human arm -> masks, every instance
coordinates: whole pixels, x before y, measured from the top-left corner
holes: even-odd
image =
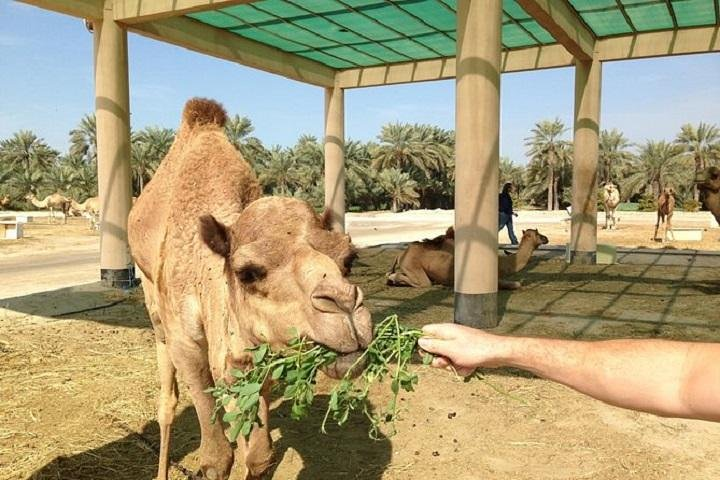
[[[660,415],[720,421],[720,344],[679,342],[660,340],[615,340],[591,342],[537,338],[500,336],[454,324],[427,325],[424,330],[427,336],[420,339],[420,348],[438,356],[432,363],[437,367],[452,367],[462,375],[468,375],[477,367],[514,367],[529,371],[539,376],[564,384],[580,392],[615,406],[654,413]]]

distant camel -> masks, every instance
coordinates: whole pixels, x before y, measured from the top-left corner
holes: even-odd
[[[617,207],[620,202],[619,192],[616,186],[611,181],[603,186],[603,202],[605,210],[605,230],[616,229],[616,219],[615,215]]]
[[[675,190],[671,187],[666,187],[657,199],[657,218],[653,240],[658,241],[657,235],[660,223],[665,223],[665,231],[661,242],[668,238],[668,232],[670,233],[670,237],[674,240],[674,235],[672,229],[672,225],[671,220],[673,215],[675,204]]]
[[[73,215],[82,215],[90,220],[90,227],[93,229],[97,229],[99,225],[100,207],[99,197],[88,197],[83,203],[79,203],[74,200],[71,200],[71,204],[70,213]]]
[[[30,201],[35,207],[43,209],[49,209],[51,221],[54,221],[55,215],[54,217],[55,210],[59,210],[63,212],[64,216],[64,223],[67,223],[67,218],[71,205],[71,200],[63,195],[56,193],[49,195],[41,201],[32,193],[27,194],[25,199]]]
[[[434,284],[453,286],[454,282],[454,230],[451,226],[445,234],[435,238],[411,243],[395,260],[387,276],[387,285],[394,286],[428,287]],[[508,253],[498,258],[498,288],[509,290],[520,288],[520,282],[504,280],[504,278],[523,269],[528,263],[535,249],[540,246],[549,243],[547,237],[541,234],[535,229],[523,230],[523,235],[516,253]]]
[[[704,192],[704,201],[705,205],[711,212],[714,216],[717,222],[720,224],[720,168],[714,167],[710,167],[706,172],[699,174],[696,183],[699,189]]]
[[[7,206],[10,204],[11,200],[11,198],[6,194],[1,197],[0,198],[0,210],[4,210],[6,206]]]

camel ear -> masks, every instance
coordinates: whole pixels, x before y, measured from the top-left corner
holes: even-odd
[[[215,253],[223,257],[227,257],[230,252],[230,246],[229,235],[226,227],[219,222],[211,215],[207,214],[200,217],[200,232],[203,242]]]
[[[323,213],[321,217],[321,225],[323,229],[329,231],[333,231],[332,214],[332,212],[330,208],[326,208]]]

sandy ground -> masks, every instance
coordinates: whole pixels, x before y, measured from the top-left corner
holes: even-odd
[[[417,392],[402,395],[403,414],[398,435],[375,442],[367,438],[367,424],[359,418],[325,436],[318,431],[331,382],[323,378],[311,417],[301,422],[290,421],[287,407],[276,403],[271,419],[278,460],[270,478],[279,479],[524,479],[638,479],[679,480],[720,478],[720,424],[657,417],[610,407],[555,384],[512,369],[484,371],[484,380],[465,383],[445,373],[418,366],[420,381]],[[139,290],[127,295],[87,285],[0,300],[0,404],[0,479],[147,480],[154,478],[159,431],[154,420],[157,385],[153,337]],[[502,321],[497,332],[586,339],[648,337],[720,341],[720,284],[717,268],[650,265],[570,266],[559,259],[537,259],[522,276],[524,289],[499,294]],[[383,274],[398,250],[385,248],[364,248],[350,278],[365,290],[368,305],[376,320],[396,312],[406,325],[452,320],[453,291],[443,288],[411,289],[386,287]],[[198,464],[199,433],[194,412],[183,389],[174,427],[172,479],[187,480]],[[28,238],[31,252],[47,251],[43,244],[65,242],[53,234],[39,240],[42,226]],[[0,255],[29,259],[28,251],[2,245]],[[380,405],[389,399],[385,390],[372,393],[373,404]],[[549,224],[539,230],[560,237],[563,228]],[[77,229],[72,244],[89,235]],[[74,227],[52,227],[51,232],[72,231]],[[80,308],[108,307],[76,314]]]

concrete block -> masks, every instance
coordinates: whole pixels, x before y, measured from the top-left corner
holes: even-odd
[[[615,245],[603,244],[597,244],[596,259],[596,264],[608,265],[617,263],[617,249]]]
[[[7,240],[15,240],[23,238],[23,223],[19,222],[1,222],[0,226],[4,231],[3,238]]]
[[[701,241],[703,237],[703,229],[697,228],[673,228],[673,230],[666,233],[666,240],[685,241]]]

